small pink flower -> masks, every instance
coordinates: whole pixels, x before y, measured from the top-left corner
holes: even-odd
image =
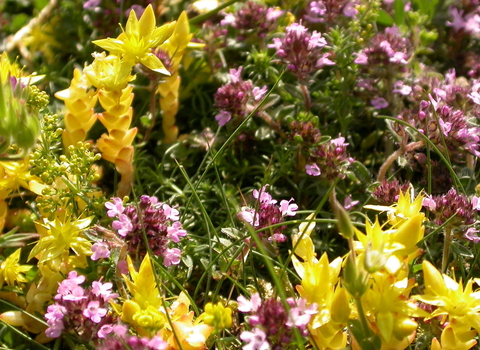
[[[265,332],[258,328],[254,328],[252,332],[248,331],[245,331],[240,334],[240,339],[248,344],[242,347],[243,350],[270,350],[270,345],[267,339]]]
[[[102,325],[100,329],[98,330],[97,335],[100,339],[103,339],[107,337],[107,335],[113,332],[113,325],[111,324],[104,324],[106,325]]]
[[[280,203],[280,209],[282,213],[282,216],[295,216],[298,209],[298,205],[294,203],[291,204],[291,202],[295,199],[291,198],[289,201],[285,200],[282,200]]]
[[[215,118],[217,121],[219,126],[223,126],[225,125],[231,120],[232,116],[230,112],[226,111],[220,111],[215,117]]]
[[[251,297],[251,299],[249,300],[245,298],[245,297],[241,295],[237,298],[238,306],[238,310],[245,313],[250,312],[256,312],[259,308],[262,302],[259,293],[254,293]]]
[[[109,258],[110,256],[110,250],[109,250],[107,245],[101,242],[97,242],[93,244],[91,249],[92,249],[93,254],[91,256],[91,260],[95,261],[100,259],[101,258]]]
[[[177,221],[179,220],[179,211],[176,209],[172,207],[171,207],[167,204],[163,204],[162,207],[163,210],[165,215],[168,220]]]
[[[361,52],[363,53],[358,54],[356,59],[354,61],[355,64],[362,65],[367,65],[368,63],[368,57],[365,53]]]
[[[321,175],[321,171],[317,164],[313,163],[314,164],[307,164],[305,167],[306,173],[311,176],[317,176]]]
[[[180,241],[180,237],[184,237],[187,235],[187,231],[183,229],[181,223],[177,221],[167,228],[167,237],[173,241],[173,242],[177,243]]]
[[[267,87],[265,84],[262,88],[256,87],[253,88],[252,93],[253,96],[255,101],[259,101],[266,95],[267,91]]]
[[[120,220],[113,221],[112,226],[113,229],[117,230],[117,232],[120,236],[124,237],[133,230],[133,226],[130,220],[127,215],[123,214],[120,214],[119,219]]]
[[[117,217],[124,212],[124,209],[123,202],[120,198],[116,197],[112,199],[113,203],[111,202],[106,202],[105,205],[106,208],[110,210],[107,211],[107,216],[112,217]]]
[[[100,323],[103,316],[104,317],[107,313],[107,309],[98,307],[100,306],[100,305],[99,301],[91,301],[87,306],[87,308],[83,311],[83,315],[91,320],[92,322],[96,323]]]
[[[388,102],[383,98],[379,97],[376,97],[371,100],[371,102],[372,106],[376,109],[381,109],[385,108],[389,106]]]
[[[102,283],[98,281],[93,281],[92,284],[92,291],[95,296],[100,297],[106,302],[107,302],[111,299],[117,298],[119,295],[116,293],[112,293],[111,289],[113,286],[112,282]]]
[[[166,248],[165,252],[163,254],[164,261],[163,262],[164,266],[168,267],[172,265],[178,265],[180,262],[181,251],[177,248]]]

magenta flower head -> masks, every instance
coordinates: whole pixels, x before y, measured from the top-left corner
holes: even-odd
[[[310,0],[306,7],[306,12],[303,19],[311,23],[323,23],[329,26],[338,25],[342,15],[345,19],[356,18],[358,11],[356,8],[358,1],[344,0]]]
[[[274,38],[273,43],[267,46],[276,50],[276,54],[292,73],[301,81],[306,82],[312,74],[325,66],[335,64],[328,58],[330,53],[325,53],[323,49],[327,44],[325,38],[319,33],[315,31],[312,33],[304,26],[298,23],[294,23],[286,28],[286,32],[283,38]]]
[[[298,206],[293,201],[293,197],[289,200],[283,200],[278,204],[267,191],[268,185],[264,185],[260,190],[253,190],[253,196],[257,201],[253,208],[245,206],[241,208],[241,211],[236,215],[240,220],[260,231],[259,236],[266,239],[271,242],[283,243],[287,237],[282,233],[286,229],[286,225],[277,226],[272,228],[268,228],[273,225],[281,224],[286,216],[295,216]]]
[[[423,205],[428,208],[431,212],[435,214],[435,223],[441,225],[450,219],[449,224],[455,227],[466,226],[472,225],[475,221],[475,214],[474,207],[469,198],[462,194],[457,192],[453,187],[446,194],[437,196],[427,197],[424,200]]]
[[[130,203],[122,211],[115,204],[119,202],[117,198],[113,198],[111,205],[106,207],[111,209],[115,206],[117,215],[113,221],[112,226],[118,234],[126,243],[129,255],[136,259],[143,259],[146,253],[145,243],[143,234],[145,233],[147,237],[149,246],[153,253],[163,257],[165,266],[176,265],[180,263],[181,250],[177,248],[169,248],[170,244],[175,243],[179,243],[181,238],[186,236],[187,232],[183,229],[182,225],[179,221],[179,211],[174,207],[169,206],[168,204],[159,202],[156,197],[143,195],[140,199],[138,203]]]
[[[99,281],[93,281],[92,287],[85,287],[81,286],[85,281],[85,276],[78,275],[76,271],[71,271],[66,279],[61,282],[57,290],[57,295],[54,297],[55,303],[48,306],[45,316],[48,326],[45,333],[48,337],[57,338],[64,334],[74,334],[80,338],[80,340],[86,342],[97,341],[104,333],[106,325],[112,323],[112,316],[108,314],[109,300],[119,297],[117,293],[112,293],[111,289],[113,285],[109,283],[104,284]]]
[[[246,116],[263,98],[267,92],[267,87],[265,86],[261,87],[261,88],[254,86],[250,80],[244,81],[241,77],[243,67],[239,67],[238,69],[230,69],[228,76],[230,82],[220,87],[214,95],[215,107],[219,109],[219,113],[215,117],[219,126],[224,126],[233,118]]]
[[[262,301],[258,293],[254,293],[251,298],[251,302],[242,296],[238,296],[239,311],[249,314],[247,320],[252,330],[242,332],[240,336],[241,340],[247,343],[242,349],[286,349],[294,339],[294,329],[297,328],[303,336],[308,335],[307,326],[310,321],[311,317],[317,313],[317,304],[312,304],[307,307],[304,299],[295,300],[290,297],[287,301],[291,309],[286,310],[282,302],[274,298],[270,298],[266,300]]]
[[[278,18],[285,12],[275,8],[269,8],[266,6],[257,2],[251,1],[247,1],[238,11],[232,14],[227,14],[224,20],[221,21],[221,25],[226,26],[231,26],[239,31],[238,41],[242,41],[247,38],[265,38],[268,34],[273,32],[278,27]]]
[[[314,147],[309,156],[307,165],[306,166],[306,173],[312,176],[316,176],[327,179],[332,180],[338,177],[342,179],[345,177],[345,173],[350,165],[354,161],[347,152],[348,143],[345,143],[345,138],[340,136],[339,137]]]

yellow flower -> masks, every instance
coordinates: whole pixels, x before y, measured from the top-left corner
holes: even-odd
[[[367,221],[366,226],[366,235],[355,228],[357,239],[359,240],[355,242],[355,251],[362,252],[366,270],[370,272],[375,272],[385,267],[389,273],[396,274],[404,265],[404,260],[410,261],[409,257],[413,256],[418,250],[416,244],[423,238],[425,229],[423,225],[424,213],[418,213],[393,228],[383,231],[377,219],[374,225]]]
[[[451,325],[455,332],[461,329],[469,331],[472,326],[475,330],[480,331],[480,290],[473,291],[473,287],[474,280],[470,279],[464,287],[462,281],[457,282],[445,274],[442,275],[429,261],[423,261],[422,265],[423,267],[425,286],[425,294],[421,295],[416,295],[415,298],[423,302],[438,307],[429,317],[443,316],[442,324],[448,318]]]
[[[232,323],[232,308],[226,307],[220,302],[216,304],[210,303],[205,304],[205,312],[198,317],[197,321],[202,321],[207,324],[214,327],[216,331],[219,331],[231,327]]]
[[[23,283],[27,281],[23,274],[30,270],[32,266],[28,265],[21,265],[18,263],[20,256],[21,249],[17,249],[17,250],[5,259],[0,265],[0,290],[2,287],[5,281],[8,286],[14,286],[15,283]]]
[[[387,273],[376,273],[371,275],[371,286],[362,297],[361,302],[371,322],[375,332],[379,333],[384,347],[389,349],[398,348],[405,348],[413,340],[415,332],[418,326],[412,317],[425,317],[429,314],[421,309],[413,302],[409,298],[410,293],[415,284],[413,279],[404,278],[396,281],[396,277]]]
[[[450,325],[448,325],[443,329],[441,336],[441,344],[435,337],[432,341],[431,350],[467,350],[472,348],[478,342],[474,339],[475,335],[475,331],[469,331],[456,333]]]
[[[173,332],[168,339],[167,342],[170,350],[206,350],[206,341],[213,331],[213,327],[203,323],[198,324],[193,322],[193,314],[189,315],[184,315],[177,321],[172,322]],[[178,344],[177,339],[179,340],[180,344]]]
[[[132,260],[128,255],[127,260],[127,264],[130,276],[130,279],[123,275],[127,288],[133,297],[123,303],[121,311],[121,317],[122,321],[129,323],[135,327],[140,336],[149,336],[154,334],[164,326],[168,322],[165,314],[162,309],[162,299],[156,283],[155,277],[151,262],[148,253],[143,260],[138,271],[135,270]]]
[[[83,258],[92,254],[91,248],[91,244],[83,235],[83,230],[87,228],[91,223],[93,217],[82,219],[72,220],[68,215],[61,218],[57,216],[52,222],[44,217],[43,222],[35,222],[36,229],[40,235],[40,239],[30,253],[28,259],[29,260],[36,256],[40,263],[47,262],[52,266],[57,265],[60,261],[67,260],[70,249],[78,256]]]
[[[131,62],[127,62],[121,59],[120,57],[112,55],[106,56],[104,51],[100,54],[96,53],[93,54],[95,59],[92,63],[84,69],[84,73],[91,84],[98,89],[104,89],[110,91],[122,90],[126,87],[128,83],[134,79],[134,76],[130,75],[132,68]]]
[[[132,65],[139,63],[156,72],[168,75],[170,74],[158,57],[151,52],[151,48],[156,48],[171,36],[175,27],[175,22],[164,25],[160,27],[156,27],[155,15],[152,6],[148,5],[140,19],[137,19],[135,11],[131,11],[124,31],[115,39],[110,38],[92,41],[93,43],[108,51],[112,54],[120,57]]]
[[[410,218],[414,217],[419,214],[422,207],[423,198],[424,198],[422,194],[417,195],[417,197],[413,199],[413,195],[409,195],[408,190],[406,193],[400,192],[399,197],[396,204],[394,204],[390,207],[386,206],[368,205],[364,208],[376,210],[383,212],[387,212],[389,222],[392,226],[397,225],[402,223]]]

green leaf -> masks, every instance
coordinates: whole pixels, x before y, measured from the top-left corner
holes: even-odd
[[[350,165],[350,169],[354,174],[357,179],[362,183],[368,186],[371,182],[372,176],[369,170],[361,162],[355,161]]]
[[[393,25],[394,24],[394,20],[393,19],[385,10],[381,9],[378,11],[377,23],[388,27]]]
[[[394,5],[394,20],[396,25],[399,26],[403,25],[404,24],[405,12],[405,5],[403,1],[404,0],[395,0]]]
[[[473,258],[475,256],[474,255],[470,249],[463,244],[465,243],[456,242],[452,242],[451,245],[452,252],[453,252],[458,255],[469,258]]]

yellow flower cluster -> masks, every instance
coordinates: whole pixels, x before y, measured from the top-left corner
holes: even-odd
[[[194,312],[189,310],[190,306],[190,299],[182,292],[176,301],[169,307],[164,307],[163,298],[159,291],[149,255],[147,253],[137,272],[131,259],[127,256],[127,264],[130,277],[123,275],[130,297],[125,300],[122,305],[113,304],[117,313],[121,315],[121,320],[133,326],[137,332],[139,336],[150,337],[157,335],[163,338],[168,344],[167,350],[205,350],[207,340],[213,331],[213,327],[203,322],[200,317],[194,320]]]
[[[185,50],[192,37],[189,26],[188,18],[186,12],[182,12],[178,20],[174,31],[170,38],[158,48],[167,53],[171,60],[170,65],[171,76],[165,77],[158,87],[158,92],[160,96],[160,107],[163,113],[162,126],[165,135],[164,140],[165,143],[173,143],[177,140],[178,132],[178,128],[175,124],[175,117],[178,111],[179,103],[179,92],[180,82],[179,69],[180,63],[184,55]]]
[[[190,39],[188,20],[184,12],[177,21],[157,27],[153,7],[149,5],[139,20],[134,11],[131,11],[125,28],[117,38],[110,38],[94,41],[95,44],[110,52],[108,56],[104,53],[94,53],[94,61],[82,71],[76,69],[69,89],[58,92],[55,96],[64,101],[66,106],[65,125],[63,140],[65,147],[84,141],[88,132],[98,118],[109,132],[102,135],[96,145],[106,160],[114,164],[121,177],[117,194],[121,198],[129,193],[133,179],[133,164],[134,148],[132,144],[137,133],[137,128],[130,128],[133,115],[132,104],[133,98],[131,81],[135,78],[132,74],[133,65],[141,64],[155,72],[170,76],[169,72],[160,60],[151,50],[161,48],[172,56],[174,73],[166,85],[169,91],[177,91],[175,96],[168,95],[162,101],[167,121],[173,119],[178,108],[178,66],[184,50]],[[98,100],[105,112],[94,114],[93,110]],[[166,135],[173,135],[169,131]]]
[[[325,253],[318,261],[310,236],[315,226],[312,215],[300,226],[299,233],[293,236],[294,255],[292,259],[295,268],[302,281],[296,288],[300,295],[307,300],[307,304],[317,303],[318,312],[309,323],[312,345],[320,349],[341,349],[347,346],[348,338],[347,328],[351,329],[350,344],[353,349],[361,349],[364,342],[377,342],[382,350],[407,348],[414,339],[418,325],[414,318],[428,316],[427,312],[421,309],[410,295],[412,289],[415,285],[415,281],[409,278],[409,262],[418,255],[417,243],[424,237],[424,214],[420,212],[422,196],[412,199],[403,193],[394,207],[389,208],[388,230],[380,225],[377,218],[375,223],[366,222],[366,233],[353,229],[358,240],[353,242],[353,251],[343,258],[338,258],[330,263]],[[342,283],[339,278],[342,267],[344,278]]]

